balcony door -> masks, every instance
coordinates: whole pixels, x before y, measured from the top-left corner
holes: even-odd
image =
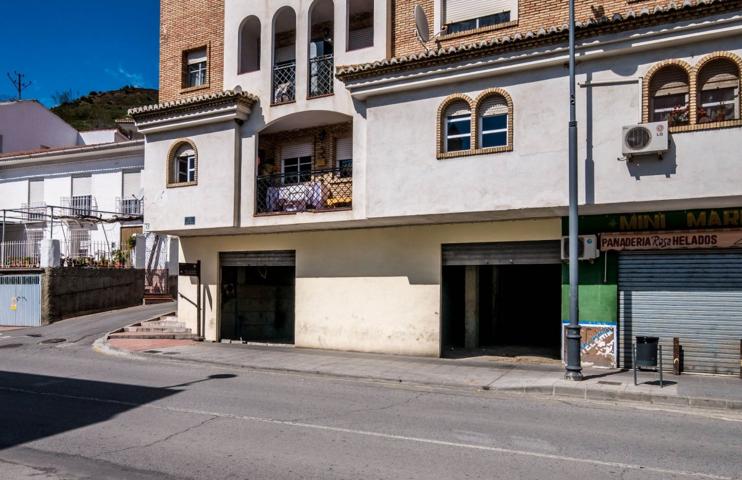
[[[308,142],[282,146],[281,153],[283,183],[288,185],[293,184],[302,183],[310,181],[313,161],[313,143]]]

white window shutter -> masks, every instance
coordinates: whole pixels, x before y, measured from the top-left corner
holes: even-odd
[[[134,172],[123,172],[123,193],[122,197],[125,199],[139,198],[141,194],[141,171]]]
[[[479,106],[479,114],[482,116],[488,116],[499,115],[508,113],[508,107],[506,99],[500,95],[494,94],[485,99]]]
[[[688,74],[682,68],[675,66],[670,66],[662,69],[653,76],[651,80],[651,96],[661,96],[677,94],[688,93],[689,85]]]
[[[336,160],[347,160],[352,159],[353,155],[352,148],[352,137],[347,137],[345,138],[340,138],[336,140]]]
[[[283,160],[292,158],[296,158],[309,156],[313,156],[314,147],[313,143],[294,143],[296,144],[281,145],[281,159]]]
[[[469,104],[463,101],[456,101],[447,107],[445,113],[445,117],[456,116],[470,114],[470,109]]]
[[[445,4],[445,23],[453,23],[478,18],[507,11],[511,12],[511,20],[517,19],[518,9],[518,0],[444,0]]]
[[[199,50],[194,50],[187,53],[187,62],[189,65],[208,61],[207,60],[207,56],[206,49],[197,49]]]
[[[79,177],[72,177],[72,196],[82,196],[91,195],[91,176],[83,176]]]
[[[44,183],[43,179],[39,180],[29,180],[29,203],[33,205],[35,204],[37,205],[44,202]]]

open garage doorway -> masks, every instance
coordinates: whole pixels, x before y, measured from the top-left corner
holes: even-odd
[[[519,360],[551,363],[560,359],[561,333],[561,262],[558,242],[514,242],[509,243],[445,245],[443,253],[442,304],[442,355],[451,357],[474,356],[508,357]]]
[[[228,340],[249,342],[294,344],[295,324],[294,316],[295,302],[295,259],[294,252],[253,252],[225,253],[221,254],[221,339]]]

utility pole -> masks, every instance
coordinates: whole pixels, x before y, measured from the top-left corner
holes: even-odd
[[[32,82],[30,81],[25,81],[26,75],[17,71],[12,74],[7,73],[7,77],[17,92],[17,99],[21,101],[23,90],[31,86]]]
[[[566,335],[567,347],[567,362],[565,376],[567,380],[581,381],[583,377],[581,365],[581,338],[579,320],[579,296],[578,243],[579,239],[578,216],[578,177],[577,144],[576,95],[575,62],[575,0],[569,0],[569,73],[570,95],[569,130],[569,273],[570,286],[569,291],[569,322]]]

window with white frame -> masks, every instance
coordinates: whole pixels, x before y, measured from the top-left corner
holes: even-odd
[[[507,23],[516,19],[518,14],[518,0],[442,0],[443,4],[444,24],[446,34],[458,33]]]
[[[449,152],[462,151],[471,149],[471,113],[469,105],[464,101],[455,101],[445,110],[443,121],[445,145],[445,152]]]
[[[737,64],[726,58],[718,58],[705,64],[698,73],[697,111],[698,123],[705,123],[738,119],[740,115],[740,99],[739,95],[740,79],[740,73]]]
[[[478,144],[479,148],[488,148],[508,146],[508,134],[510,126],[509,111],[506,99],[502,96],[497,94],[493,94],[484,99],[480,104],[478,111]]]
[[[171,173],[170,184],[191,184],[196,182],[197,178],[197,155],[193,146],[188,143],[184,143],[176,149],[171,160]]]
[[[654,122],[667,120],[670,126],[679,125],[685,125],[689,123],[689,80],[687,71],[678,65],[669,65],[657,71],[650,80],[649,93],[650,121]]]
[[[201,48],[185,52],[185,70],[184,87],[189,88],[203,86],[208,83],[207,51],[206,47]]]
[[[306,143],[300,143],[285,145],[281,147],[281,165],[284,184],[293,184],[311,181],[313,142]]]

